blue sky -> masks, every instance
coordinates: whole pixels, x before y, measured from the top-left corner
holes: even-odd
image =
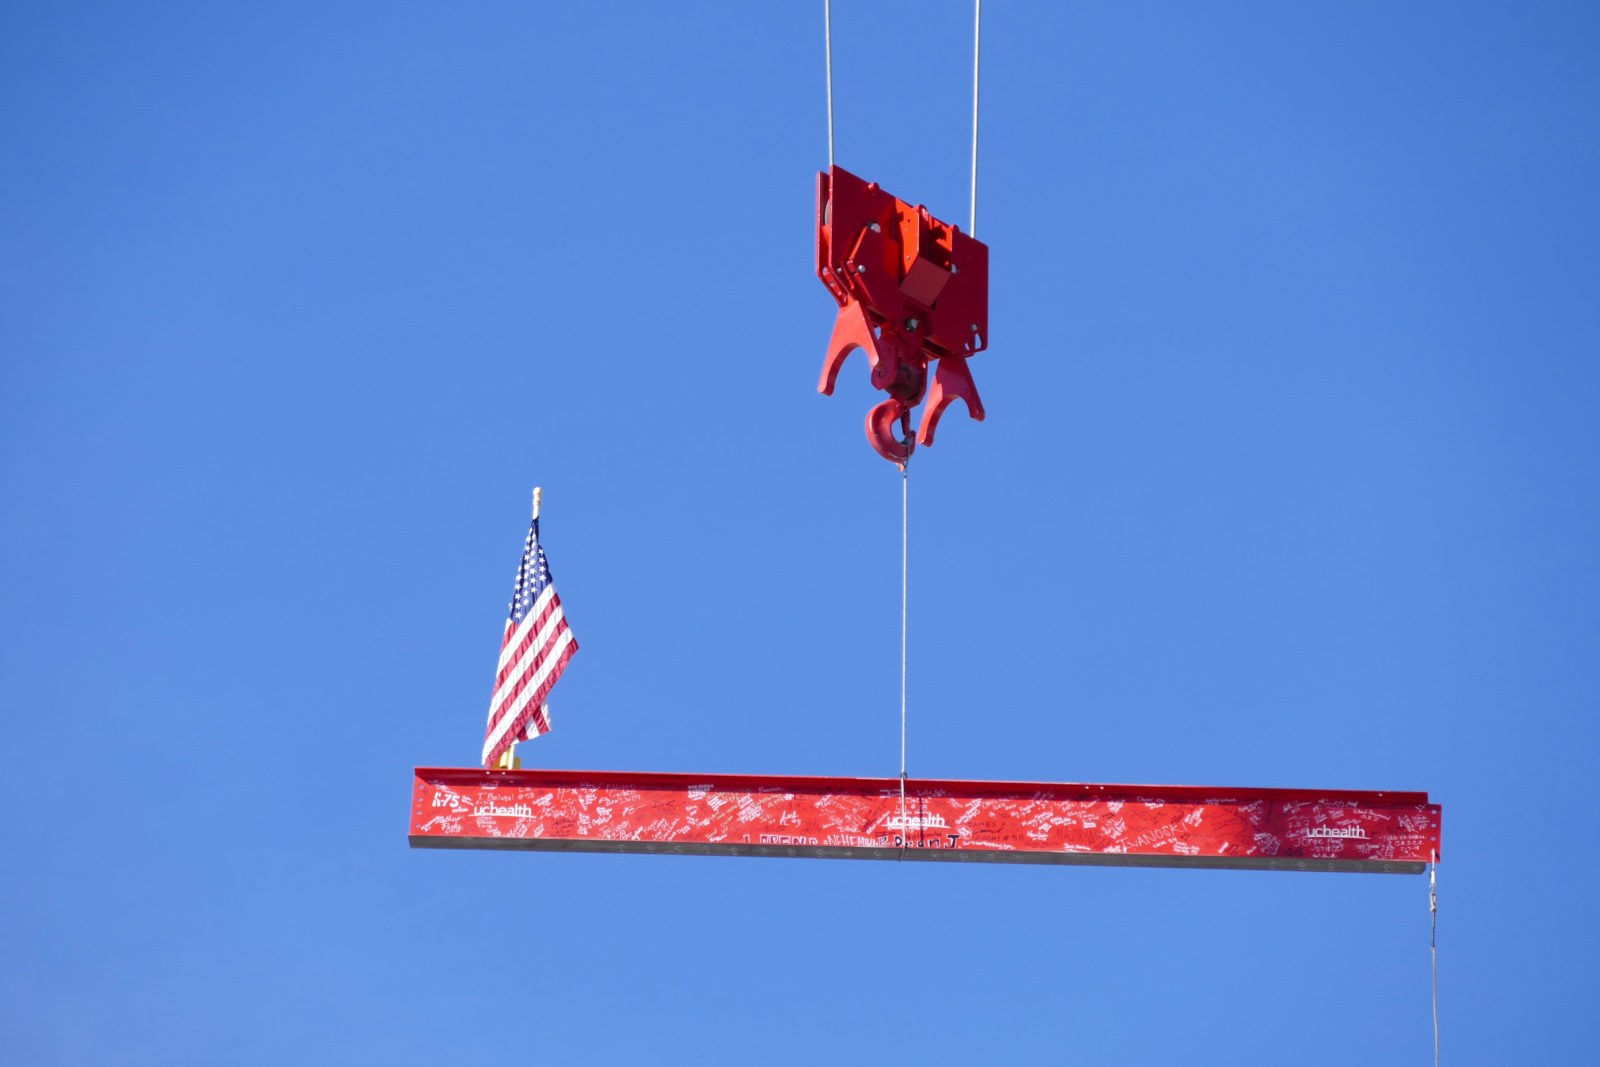
[[[812,272],[813,173],[826,163],[821,4],[355,5],[60,5],[7,11],[0,37],[0,741],[7,758],[0,900],[0,1046],[14,1063],[777,1062],[1425,1062],[1432,1051],[1424,878],[410,851],[405,840],[411,766],[474,762],[532,485],[546,487],[544,541],[582,650],[555,694],[556,732],[521,750],[530,766],[884,776],[898,765],[899,478],[859,430],[873,397],[858,355],[831,399],[814,393],[835,307]],[[910,772],[926,777],[1427,790],[1444,805],[1439,1019],[1451,1063],[1571,1061],[1595,1047],[1596,924],[1584,908],[1600,627],[1600,283],[1600,16],[1592,5],[992,5],[986,12],[978,235],[992,247],[991,348],[972,362],[989,421],[952,414],[911,468]],[[838,163],[950,219],[967,209],[970,7],[838,1],[834,29]]]

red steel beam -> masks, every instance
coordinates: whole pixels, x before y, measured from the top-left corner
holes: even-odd
[[[409,840],[413,847],[1083,864],[1394,873],[1420,873],[1440,851],[1441,809],[1425,793],[920,780],[907,780],[903,812],[899,779],[881,779],[450,768],[416,768]]]

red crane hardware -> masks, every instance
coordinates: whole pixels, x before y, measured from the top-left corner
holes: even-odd
[[[857,347],[868,353],[872,384],[890,397],[869,411],[865,432],[874,449],[891,462],[906,463],[916,444],[932,445],[940,416],[957,397],[964,401],[972,419],[983,421],[985,412],[966,361],[987,344],[988,249],[985,244],[934,217],[924,206],[912,206],[837,166],[818,174],[817,213],[817,273],[840,307],[818,388],[825,395],[832,395],[843,360]],[[914,440],[910,428],[911,409],[927,398]],[[929,366],[937,360],[937,368],[929,382]]]

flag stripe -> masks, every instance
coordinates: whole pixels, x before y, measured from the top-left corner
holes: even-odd
[[[556,641],[568,629],[564,616],[557,615],[551,621],[546,634],[519,662],[517,673],[493,697],[490,715],[491,722],[497,723],[504,707],[513,702],[522,695],[552,652]]]
[[[522,735],[525,740],[530,740],[550,731],[550,714],[549,705],[545,703],[540,705],[529,719]]]
[[[491,718],[497,707],[505,701],[512,690],[536,667],[549,648],[559,628],[566,625],[564,614],[557,599],[548,612],[541,628],[537,633],[530,634],[521,644],[522,651],[515,663],[501,672],[498,686],[491,699]]]
[[[497,687],[502,684],[508,667],[520,654],[521,648],[543,622],[552,601],[557,598],[553,584],[544,590],[527,615],[520,623],[514,624],[511,619],[507,620],[498,667]]]
[[[511,696],[494,710],[490,731],[491,735],[501,733],[508,722],[515,720],[530,703],[538,704],[542,702],[564,666],[561,655],[570,645],[575,652],[575,644],[570,631],[563,626],[552,644],[541,651],[542,663],[525,677]]]
[[[496,690],[490,700],[490,719],[499,718],[499,709],[520,695],[528,684],[528,680],[541,666],[555,644],[555,638],[559,637],[566,628],[566,617],[558,607],[550,616],[544,627],[525,653],[517,662],[517,666],[507,674],[506,683]]]
[[[489,763],[496,759],[513,737],[525,727],[528,719],[537,713],[543,701],[576,651],[577,646],[569,630],[563,630],[557,641],[558,653],[540,668],[541,677],[536,684],[528,688],[509,706],[497,725],[491,730],[484,747],[484,762]]]

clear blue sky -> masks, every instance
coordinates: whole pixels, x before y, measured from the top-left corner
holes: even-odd
[[[0,19],[0,799],[0,1058],[19,1064],[1085,1062],[1427,1063],[1431,1048],[1424,878],[409,851],[405,842],[411,766],[474,762],[532,485],[546,487],[545,543],[582,650],[555,694],[556,730],[521,753],[547,767],[892,775],[898,762],[899,478],[859,431],[872,396],[859,355],[835,398],[814,394],[835,307],[812,273],[813,172],[826,163],[821,4],[14,5]],[[1447,1063],[1578,1062],[1600,1040],[1591,802],[1600,691],[1600,10],[1593,5],[994,4],[987,8],[978,233],[993,248],[992,347],[972,364],[990,419],[951,418],[911,470],[910,770],[916,776],[1428,790],[1445,806],[1439,968]],[[838,162],[949,218],[967,210],[970,6],[837,0],[835,26]]]

